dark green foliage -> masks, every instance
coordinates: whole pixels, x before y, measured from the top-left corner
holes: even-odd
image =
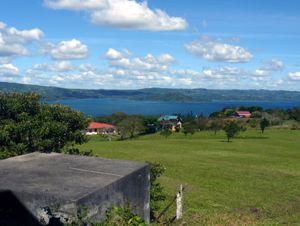
[[[183,132],[186,136],[189,132],[192,136],[195,132],[195,126],[190,124],[184,124],[183,127]]]
[[[232,138],[237,135],[240,130],[240,128],[236,122],[232,121],[228,122],[230,123],[225,123],[225,127],[224,125],[223,129],[226,133],[228,139],[228,143],[231,137]]]
[[[270,122],[270,121],[265,118],[263,118],[260,123],[260,126],[263,134],[265,128],[268,126],[269,126]]]
[[[220,113],[221,112],[218,111],[210,113],[209,118],[219,118],[220,117]]]
[[[16,93],[0,93],[0,158],[6,158],[14,156],[37,151],[46,152],[61,152],[64,147],[72,143],[81,144],[88,141],[88,138],[82,133],[82,129],[88,126],[91,120],[89,117],[85,117],[84,113],[73,110],[68,106],[63,106],[59,104],[51,105],[45,102],[40,104],[39,100],[42,96],[39,94],[29,92],[24,94]]]
[[[170,129],[166,127],[163,129],[163,132],[162,130],[160,134],[166,137],[166,138],[171,135],[172,135],[172,131],[170,131]]]
[[[248,107],[240,106],[238,109],[238,111],[249,111],[251,113],[256,111],[261,112],[263,112],[264,111],[262,107],[258,106],[252,106]]]
[[[93,120],[94,122],[110,124],[111,125],[116,125],[126,118],[130,116],[131,115],[129,115],[125,113],[120,112],[116,112],[111,115],[101,116],[94,117]]]
[[[72,145],[72,148],[70,148],[68,147],[63,150],[62,153],[67,154],[75,155],[86,156],[93,156],[97,157],[97,155],[94,155],[92,150],[88,151],[81,151],[77,148],[74,148]]]
[[[149,134],[157,132],[157,130],[160,126],[160,123],[159,123],[157,118],[152,116],[148,116],[150,117],[145,117],[141,119],[141,124],[143,125],[144,131],[147,134]]]
[[[159,206],[158,202],[166,199],[166,195],[163,192],[163,187],[157,182],[157,178],[161,176],[164,172],[166,170],[165,166],[159,163],[155,162],[153,163],[149,162],[147,162],[151,164],[150,177],[150,218],[153,219],[155,218],[153,213],[159,209]]]

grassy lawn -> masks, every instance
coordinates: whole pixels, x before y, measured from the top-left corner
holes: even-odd
[[[189,183],[184,193],[184,216],[183,221],[190,225],[300,225],[300,131],[276,129],[267,129],[263,134],[258,130],[252,130],[242,133],[236,138],[228,142],[224,132],[218,132],[216,136],[211,132],[200,132],[186,136],[182,133],[175,133],[167,139],[159,134],[144,136],[131,140],[121,141],[103,142],[104,139],[98,136],[94,136],[89,143],[79,146],[79,149],[87,151],[92,150],[100,157],[125,160],[158,162],[164,164],[167,169],[160,180],[168,197],[166,201],[161,203],[162,209],[167,205],[177,192],[180,184]],[[173,204],[166,214],[165,218],[169,218],[175,214],[175,204]]]

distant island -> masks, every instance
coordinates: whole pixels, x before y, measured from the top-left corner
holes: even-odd
[[[270,101],[283,100],[287,101],[294,100],[300,101],[300,92],[296,91],[287,91],[281,90],[277,91],[269,90],[242,90],[234,89],[230,90],[208,89],[199,88],[195,89],[181,89],[159,88],[149,88],[133,90],[126,90],[84,89],[70,89],[54,87],[20,84],[16,83],[0,82],[0,92],[13,92],[24,93],[29,91],[43,94],[41,100],[46,101],[68,100],[73,99],[97,99],[101,98],[122,99],[148,101],[177,102],[210,102],[214,100],[219,100],[250,101]]]

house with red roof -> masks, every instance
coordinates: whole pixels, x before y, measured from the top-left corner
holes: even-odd
[[[103,123],[91,122],[90,126],[86,128],[85,127],[83,132],[87,135],[93,135],[99,133],[115,133],[115,126]]]
[[[248,111],[236,111],[235,113],[234,111],[233,117],[246,117],[247,118],[251,116],[251,113]]]

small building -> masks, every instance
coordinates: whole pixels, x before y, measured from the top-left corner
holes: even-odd
[[[179,125],[180,129],[182,126],[182,121],[180,117],[172,115],[164,115],[162,116],[158,119],[158,120],[163,127],[168,127],[170,130],[175,131],[175,126],[178,125]]]
[[[246,117],[247,118],[251,116],[251,113],[248,111],[237,111],[235,112],[234,112],[233,116],[236,117]]]
[[[99,133],[115,133],[115,126],[103,123],[91,122],[90,126],[86,128],[84,128],[84,133],[87,135],[93,135]]]

